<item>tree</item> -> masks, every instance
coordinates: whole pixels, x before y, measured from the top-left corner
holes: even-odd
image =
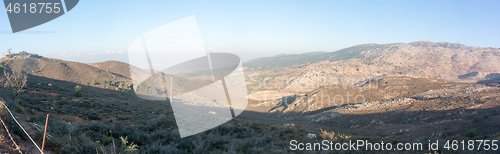
[[[22,51],[17,54],[21,55],[29,55],[29,53],[25,51]]]
[[[4,87],[8,88],[14,92],[14,94],[13,98],[17,97],[18,94],[24,90],[24,88],[27,84],[27,75],[23,73],[15,72],[10,72],[4,69],[4,71],[2,79],[3,87]]]
[[[9,49],[8,50],[8,54],[5,56],[11,58],[13,57],[12,51],[12,48],[11,48]]]

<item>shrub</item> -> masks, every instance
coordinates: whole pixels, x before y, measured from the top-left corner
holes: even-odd
[[[75,86],[75,91],[74,95],[77,97],[81,97],[82,96],[81,91],[81,87],[79,86]]]
[[[319,136],[324,139],[327,139],[332,141],[341,142],[345,142],[349,140],[351,136],[349,136],[341,134],[336,134],[332,131],[333,132],[328,132],[325,130],[319,129],[321,130],[321,134]]]
[[[122,135],[121,137],[119,137],[122,142],[122,145],[126,147],[125,148],[124,151],[129,152],[138,150],[137,147],[138,149],[138,145],[136,144],[134,144],[134,142],[129,143],[127,140],[128,138],[126,135],[125,139]]]
[[[466,136],[472,138],[477,136],[478,135],[477,131],[473,130],[471,130],[467,132]]]
[[[109,132],[106,132],[102,134],[102,138],[100,139],[100,143],[104,145],[112,143],[114,140],[114,139],[110,134],[109,136]]]
[[[95,85],[98,84],[97,79],[95,78],[93,78],[92,82],[91,80],[91,85]]]

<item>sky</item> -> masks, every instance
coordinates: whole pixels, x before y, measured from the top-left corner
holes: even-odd
[[[76,7],[62,16],[39,26],[17,33],[12,33],[6,11],[0,11],[0,53],[5,54],[10,47],[16,52],[25,51],[39,54],[43,56],[87,63],[114,60],[128,62],[127,51],[133,41],[145,33],[159,26],[190,16],[195,15],[205,50],[212,52],[222,52],[238,54],[244,62],[259,57],[320,51],[330,52],[360,44],[375,43],[383,44],[390,43],[408,43],[416,41],[425,41],[459,43],[472,46],[500,48],[500,1],[414,0],[388,1],[329,1],[284,0],[262,1],[253,0],[247,1],[178,1],[150,0],[146,1],[116,0],[97,1],[81,0]]]

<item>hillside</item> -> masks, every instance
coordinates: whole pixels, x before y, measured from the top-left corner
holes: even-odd
[[[341,84],[335,84],[323,87],[304,93],[290,93],[277,98],[271,98],[263,97],[257,93],[250,95],[250,99],[261,100],[260,104],[254,106],[260,106],[267,103],[267,109],[263,109],[263,112],[269,112],[298,113],[302,114],[311,112],[322,111],[326,111],[333,108],[348,105],[359,105],[364,102],[378,103],[389,102],[396,100],[427,101],[438,99],[448,99],[451,97],[458,100],[470,101],[471,99],[467,100],[467,98],[479,98],[483,102],[475,104],[483,104],[489,100],[493,103],[500,95],[496,92],[500,91],[500,87],[496,85],[495,86],[489,85],[470,83],[459,83],[442,80],[398,76],[400,77],[387,77],[377,78],[369,81],[364,84],[355,86],[348,86]],[[384,107],[379,106],[377,109],[385,111]],[[455,107],[451,106],[441,106],[449,109]],[[434,105],[424,105],[429,107]],[[459,106],[466,105],[462,103]]]
[[[130,83],[130,79],[126,75],[125,69],[117,69],[117,68],[126,66],[126,70],[128,71],[128,64],[123,63],[119,63],[116,65],[110,65],[105,68],[97,68],[91,65],[81,63],[49,58],[29,54],[25,55],[16,55],[11,58],[9,57],[5,57],[0,60],[4,67],[17,72],[22,72],[38,76],[82,84],[92,83],[94,79],[99,83],[101,79],[108,81]],[[109,71],[111,69],[115,70],[117,73]],[[116,66],[116,68],[112,68]]]
[[[331,53],[323,52],[310,52],[312,53],[296,54],[290,54],[278,55],[273,57],[269,57],[257,58],[243,63],[243,66],[246,67],[256,69],[269,69],[281,67],[286,67],[295,65],[311,63],[319,61],[328,60]]]
[[[417,42],[407,44],[403,43],[389,44],[368,44],[356,46],[329,53],[323,53],[296,55],[289,55],[259,59],[243,64],[247,68],[248,80],[250,85],[256,85],[263,82],[274,83],[281,83],[283,86],[274,89],[301,89],[312,90],[320,86],[344,82],[347,80],[353,84],[371,78],[383,76],[407,76],[419,78],[427,78],[444,79],[450,81],[468,82],[497,83],[500,79],[500,49],[491,48],[469,47],[460,44],[448,43]],[[305,63],[293,60],[293,59],[310,60]],[[292,60],[296,63],[287,63]],[[264,67],[266,66],[278,66],[276,67]],[[282,63],[282,66],[276,64]]]
[[[304,130],[297,127],[281,124],[271,125],[235,119],[213,129],[185,138],[180,138],[174,115],[169,101],[154,101],[141,99],[130,89],[122,89],[106,80],[104,84],[86,85],[86,80],[94,78],[111,78],[115,81],[127,81],[124,63],[116,62],[106,62],[94,64],[86,64],[42,57],[34,54],[16,54],[11,57],[2,58],[0,70],[0,100],[4,101],[20,124],[39,146],[42,141],[43,127],[47,114],[50,114],[45,145],[45,153],[191,153],[235,151],[247,151],[255,153],[264,152],[280,152],[272,145],[285,144],[289,138],[304,138]],[[0,116],[10,131],[16,143],[20,145],[22,153],[38,153],[37,149],[24,132],[17,124],[3,106],[0,106]],[[0,130],[0,151],[7,153],[17,153],[18,151],[13,145],[2,124]],[[23,76],[26,75],[26,84],[17,91],[20,86],[7,84],[14,80],[6,76],[12,72],[17,72],[21,73],[14,76],[18,79],[24,80]]]
[[[126,63],[115,61],[108,61],[96,63],[89,63],[89,64],[49,58],[27,53],[23,53],[21,54],[17,54],[11,57],[4,57],[0,62],[5,68],[17,72],[25,73],[36,76],[65,81],[91,86],[96,86],[101,88],[117,90],[116,89],[130,90],[134,89],[141,98],[148,99],[156,99],[165,100],[165,88],[163,84],[157,84],[165,82],[162,80],[163,76],[158,72],[154,76],[150,77],[151,73],[145,70]],[[178,91],[184,90],[188,91],[197,88],[201,85],[207,85],[208,82],[196,79],[204,78],[206,81],[207,77],[198,77],[186,78],[175,76],[166,75],[165,78],[175,78],[174,83],[170,84],[170,80],[166,80],[166,85],[172,85],[172,88]],[[142,79],[141,84],[133,85],[131,73],[132,71],[136,80]]]
[[[124,78],[130,79],[131,75],[130,74],[130,67],[131,67],[135,70],[139,70],[141,69],[123,62],[115,61],[104,61],[106,62],[92,63],[88,63],[88,65],[92,66],[99,69],[108,71],[116,75],[120,76]]]
[[[500,131],[500,123],[495,119],[500,119],[500,86],[487,85],[471,83],[460,83],[431,79],[404,77],[382,77],[357,87],[334,85],[327,86],[305,93],[296,93],[290,92],[282,97],[272,98],[257,93],[249,96],[254,100],[247,110],[263,113],[268,113],[263,115],[251,114],[245,116],[255,120],[268,118],[269,119],[277,118],[288,121],[297,123],[306,121],[308,128],[320,127],[325,128],[332,128],[340,132],[358,134],[364,136],[385,136],[391,138],[410,138],[431,135],[441,131],[447,135],[460,135],[470,130],[476,130],[483,134]]]
[[[494,58],[499,56],[499,49],[492,48],[470,47],[460,44],[445,42],[438,42],[418,41],[420,42],[406,43],[382,44],[370,44],[358,45],[333,52],[313,52],[301,54],[283,54],[271,57],[258,58],[244,63],[244,66],[253,69],[268,69],[298,65],[302,64],[313,63],[326,60],[333,61],[351,59],[373,60],[373,58],[381,57],[388,61],[391,56],[395,56],[400,57],[400,59],[393,59],[392,63],[402,63],[406,60],[410,59],[417,60],[425,60],[421,58],[429,58],[452,59],[455,61],[461,60],[466,56],[474,55],[470,58],[470,62],[475,64],[481,62],[482,58],[486,58],[486,63],[490,63]],[[442,55],[446,57],[435,57],[438,55]],[[484,64],[479,64],[479,66],[484,66]],[[486,56],[496,56],[487,58],[489,57]]]

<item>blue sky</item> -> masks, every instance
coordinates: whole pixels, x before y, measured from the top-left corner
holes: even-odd
[[[130,43],[144,33],[159,26],[195,14],[205,47],[211,51],[236,53],[244,60],[265,56],[271,56],[283,53],[302,53],[314,51],[333,51],[359,44],[374,43],[406,43],[425,40],[437,42],[451,42],[483,47],[500,47],[500,1],[400,1],[304,1],[285,0],[261,1],[253,0],[247,1],[127,1],[110,0],[106,1],[94,1],[82,0],[74,9],[62,16],[47,23],[19,33],[12,34],[6,11],[0,11],[0,54],[11,48],[15,51],[27,51],[50,57],[83,62],[95,62],[109,60],[127,61],[127,50]]]

